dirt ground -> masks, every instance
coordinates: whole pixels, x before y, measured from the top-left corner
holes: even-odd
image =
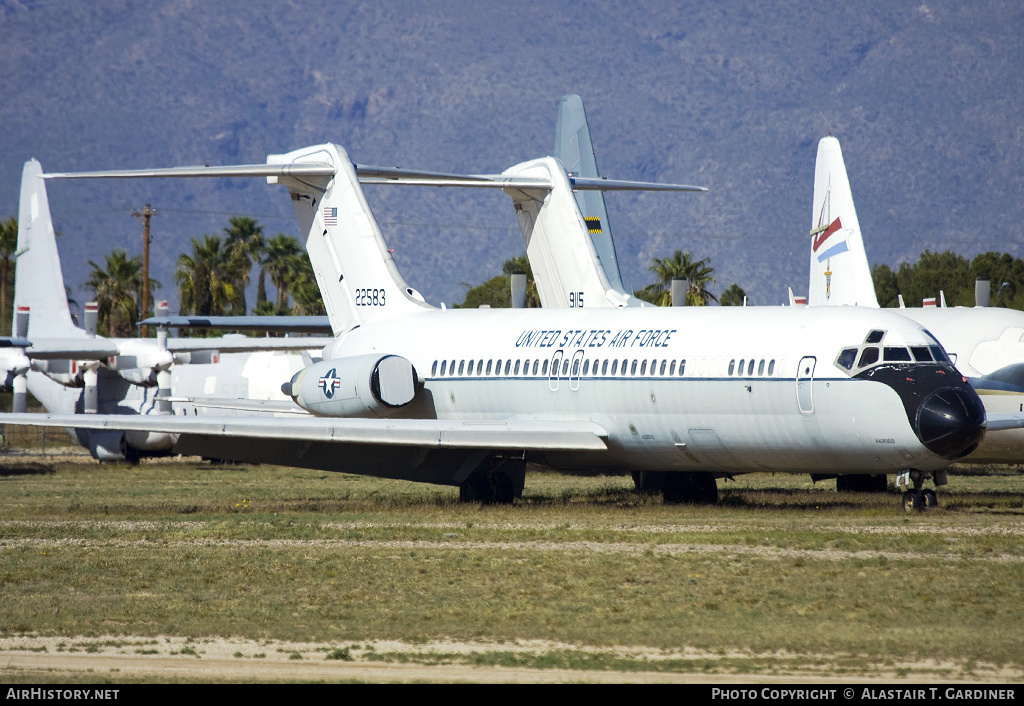
[[[514,652],[539,654],[563,650],[605,652],[609,650],[535,641],[511,644],[444,642],[414,644],[386,641],[349,646],[348,659],[329,658],[336,645],[247,640],[238,638],[189,640],[175,637],[20,637],[0,637],[0,667],[8,677],[13,674],[50,681],[83,676],[115,681],[151,678],[156,681],[193,680],[208,682],[303,682],[316,681],[470,683],[891,683],[1002,683],[1021,682],[1024,673],[975,664],[969,679],[962,677],[960,665],[923,662],[879,665],[859,675],[842,675],[789,669],[779,674],[707,673],[703,666],[709,660],[741,657],[750,655],[710,653],[695,650],[663,651],[640,648],[620,648],[614,651],[630,658],[694,660],[693,673],[629,672],[475,666],[467,663],[474,652]],[[369,655],[404,655],[405,661],[387,661],[370,659]],[[792,656],[781,654],[771,656],[782,659]]]

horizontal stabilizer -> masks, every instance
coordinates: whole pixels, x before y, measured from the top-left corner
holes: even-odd
[[[259,331],[273,333],[288,333],[329,334],[333,333],[327,316],[168,316],[166,317],[152,317],[140,322],[141,325],[176,328],[207,328],[242,331]]]
[[[454,421],[423,419],[378,419],[210,416],[80,414],[76,415],[25,414],[0,414],[0,424],[128,431],[141,431],[221,437],[247,437],[267,439],[363,444],[379,444],[427,447],[527,450],[606,450],[606,430],[591,422],[524,421]]]
[[[262,177],[333,177],[337,172],[336,167],[326,163],[311,163],[294,162],[282,164],[260,164],[217,166],[194,166],[148,169],[53,173],[42,174],[43,179],[121,178]],[[374,184],[411,185],[445,187],[548,189],[553,186],[548,180],[525,177],[511,177],[498,174],[458,174],[369,166],[352,165],[361,184]],[[603,191],[618,190],[679,191],[708,191],[704,187],[658,183],[569,177],[574,189]]]
[[[193,166],[149,169],[54,173],[43,174],[42,177],[48,179],[108,178],[171,178],[204,177],[293,177],[334,176],[336,169],[331,165],[323,163],[293,163],[291,164],[266,164],[219,166]]]

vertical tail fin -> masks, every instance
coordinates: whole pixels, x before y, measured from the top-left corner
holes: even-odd
[[[625,307],[631,298],[613,288],[600,265],[598,255],[562,164],[552,156],[514,166],[504,172],[503,176],[540,178],[551,183],[550,191],[525,188],[505,188],[513,201],[542,304],[546,308],[567,308],[612,306]]]
[[[16,255],[15,298],[15,311],[29,307],[28,338],[71,337],[85,337],[84,332],[75,326],[70,314],[45,184],[40,163],[33,158],[24,164],[20,198],[18,243]]]
[[[590,178],[598,178],[599,174],[583,102],[579,95],[566,95],[560,100],[556,131],[554,156],[561,161],[570,174]],[[623,285],[616,255],[614,243],[602,191],[577,191],[575,197],[586,224],[600,265],[612,288],[625,296],[629,296]]]
[[[361,325],[431,308],[414,289],[408,286],[400,274],[362,191],[352,163],[344,149],[337,144],[324,144],[268,157],[268,164],[328,163],[336,169],[333,176],[291,176],[269,177],[268,181],[285,185],[289,190],[300,228],[307,233],[307,251],[322,294],[334,336]]]
[[[810,276],[808,302],[811,306],[830,305],[854,305],[878,307],[878,305],[840,145],[836,138],[829,136],[820,140],[816,159],[811,237]]]

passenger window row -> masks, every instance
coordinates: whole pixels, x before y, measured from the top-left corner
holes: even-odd
[[[732,376],[755,377],[755,371],[757,377],[770,377],[774,375],[776,361],[773,359],[767,361],[767,368],[766,365],[766,359],[740,359],[737,366],[737,361],[734,359],[730,361],[728,368],[728,375]]]
[[[593,361],[565,355],[560,361],[558,357],[551,359],[524,359],[435,360],[432,365],[431,377],[484,377],[488,376],[543,377],[553,376],[568,377],[571,371],[572,376],[599,377],[683,377],[685,372],[686,360],[662,359],[598,359]]]

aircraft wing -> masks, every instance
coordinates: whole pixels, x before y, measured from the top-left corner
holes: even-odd
[[[518,421],[514,420],[462,421],[419,419],[362,419],[313,417],[301,418],[221,416],[129,415],[80,414],[74,415],[26,414],[0,414],[0,424],[126,431],[144,431],[217,437],[247,437],[264,439],[426,447],[539,450],[578,450],[601,451],[606,449],[607,432],[596,423],[580,421]]]
[[[987,418],[986,432],[990,432],[1024,428],[1024,414],[1018,413],[988,413]]]
[[[316,349],[321,349],[333,339],[327,338],[300,337],[288,338],[250,338],[242,336],[222,338],[185,338],[167,339],[167,349],[172,352],[186,352],[212,350],[216,350],[222,353],[237,352],[250,352],[280,350],[298,351]]]
[[[152,317],[141,321],[139,325],[161,326],[175,328],[207,328],[246,331],[263,331],[271,333],[288,333],[331,334],[332,330],[327,316],[187,316]]]

